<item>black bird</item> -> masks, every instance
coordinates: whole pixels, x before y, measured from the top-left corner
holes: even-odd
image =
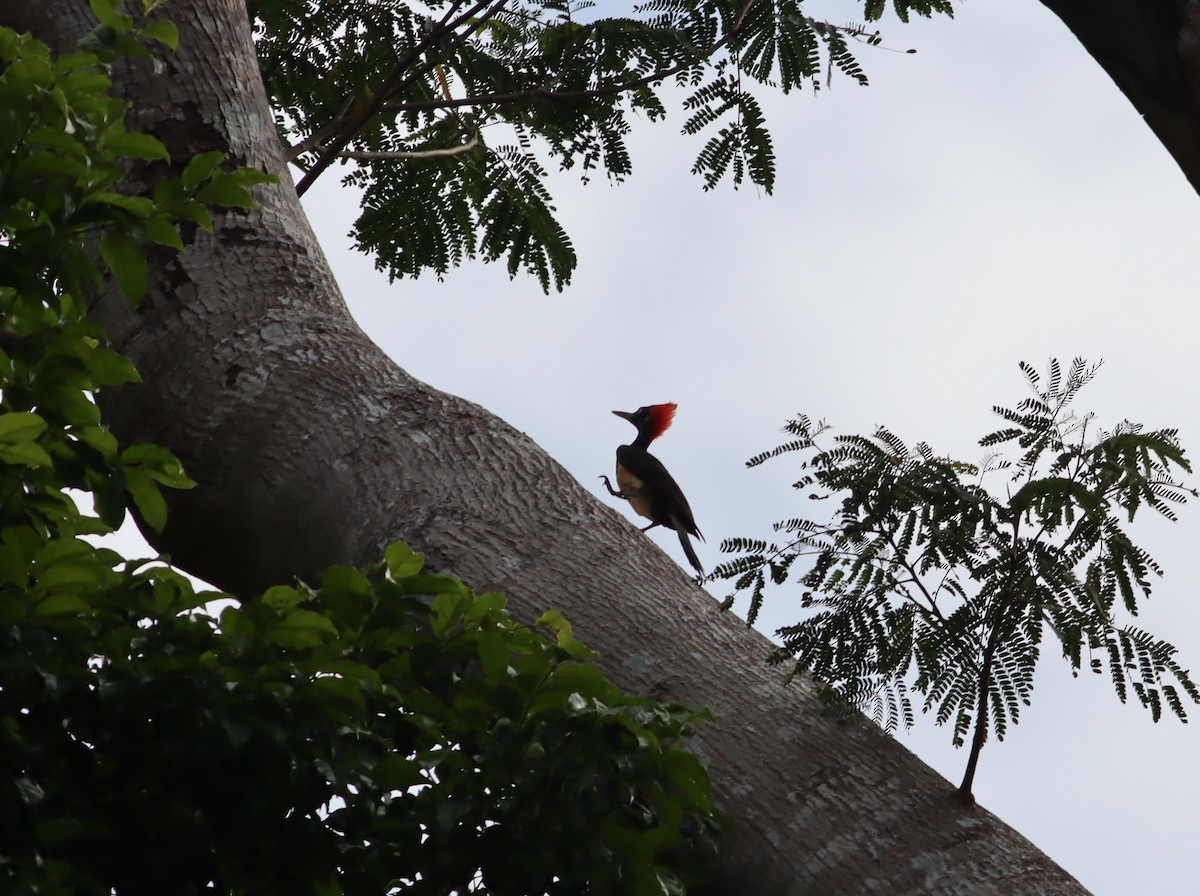
[[[684,552],[699,574],[703,576],[703,570],[688,536],[692,535],[703,540],[688,503],[680,488],[661,462],[647,451],[648,446],[670,426],[677,408],[675,402],[641,407],[635,412],[612,411],[616,415],[630,421],[637,429],[637,437],[632,443],[618,447],[616,453],[616,479],[619,490],[614,490],[607,476],[600,476],[611,495],[626,499],[637,513],[652,522],[641,531],[660,525],[677,531]]]

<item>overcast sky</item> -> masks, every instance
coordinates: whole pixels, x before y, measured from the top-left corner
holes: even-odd
[[[1195,297],[1200,201],[1136,113],[1061,24],[1033,0],[973,0],[952,20],[883,25],[888,50],[861,49],[871,87],[836,78],[832,90],[771,97],[767,104],[781,170],[773,197],[723,188],[708,195],[688,172],[699,142],[678,136],[681,115],[635,134],[635,176],[621,187],[556,178],[552,186],[581,262],[567,293],[545,297],[533,279],[508,280],[501,266],[470,265],[445,278],[389,284],[345,238],[356,212],[354,193],[340,188],[332,170],[305,199],[354,313],[373,338],[413,375],[481,404],[529,434],[597,495],[630,426],[609,412],[661,401],[679,402],[676,424],[654,449],[686,491],[707,541],[698,551],[710,569],[726,536],[768,536],[771,521],[805,512],[787,486],[797,475],[787,458],[747,471],[744,460],[780,441],[779,427],[797,412],[826,418],[843,431],[869,431],[876,423],[966,461],[982,456],[975,440],[998,425],[988,409],[1026,397],[1017,362],[1081,356],[1107,363],[1080,403],[1110,424],[1124,418],[1180,429],[1184,445],[1200,458],[1200,409],[1196,408]],[[1045,651],[1033,703],[1005,741],[985,748],[975,789],[980,802],[1030,838],[1098,896],[1194,894],[1194,847],[1200,830],[1200,724],[1154,723],[1140,706],[1119,704],[1106,675],[1072,679],[1052,648]],[[1193,503],[1175,526],[1148,521],[1133,532],[1167,569],[1140,624],[1178,645],[1186,665],[1200,672],[1200,610],[1195,599],[1200,508]],[[901,741],[957,784],[967,756],[950,746],[950,732],[922,716]],[[770,591],[760,627],[769,632],[796,619],[797,587]],[[674,533],[655,530],[649,536],[684,564]],[[825,3],[837,23],[852,19],[862,5]]]

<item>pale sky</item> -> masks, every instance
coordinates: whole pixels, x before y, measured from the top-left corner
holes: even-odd
[[[767,105],[780,167],[774,196],[723,188],[706,195],[688,170],[701,142],[678,136],[681,114],[635,134],[634,177],[620,188],[599,181],[583,189],[564,174],[551,185],[581,262],[567,293],[545,297],[531,278],[509,282],[502,266],[470,265],[446,277],[391,284],[344,237],[355,217],[355,198],[330,171],[305,200],[356,318],[413,375],[483,405],[532,437],[605,502],[597,475],[612,472],[613,452],[633,431],[609,411],[669,400],[680,404],[675,425],[654,448],[689,497],[706,542],[697,548],[708,569],[720,561],[719,543],[732,535],[769,537],[772,521],[806,512],[788,486],[798,475],[786,458],[746,471],[745,459],[780,442],[779,427],[797,412],[827,419],[843,432],[869,431],[876,424],[965,460],[979,460],[978,437],[999,426],[989,408],[1026,397],[1017,362],[1083,356],[1106,366],[1079,403],[1109,425],[1127,417],[1154,427],[1178,426],[1184,445],[1200,460],[1200,415],[1191,392],[1200,366],[1192,347],[1200,200],[1125,99],[1058,21],[1033,0],[974,0],[953,20],[883,25],[886,46],[916,55],[861,48],[869,88],[836,77],[831,90],[771,97]],[[1005,741],[985,747],[975,788],[979,802],[1023,833],[1098,896],[1194,894],[1194,847],[1200,828],[1200,706],[1190,726],[1167,719],[1156,725],[1138,704],[1120,705],[1107,675],[1072,677],[1049,643],[1032,703]],[[1147,521],[1132,533],[1167,569],[1139,624],[1179,646],[1184,664],[1200,674],[1200,611],[1195,600],[1200,502],[1192,502],[1174,526]],[[950,732],[923,715],[900,740],[957,785],[967,754],[950,746]],[[760,627],[768,632],[795,620],[799,587],[769,591]],[[838,23],[861,15],[861,4],[824,3]],[[674,533],[654,530],[648,536],[684,564]]]

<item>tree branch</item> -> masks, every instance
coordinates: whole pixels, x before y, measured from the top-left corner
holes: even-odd
[[[1012,526],[1011,549],[1008,577],[998,596],[999,607],[985,646],[980,672],[973,737],[965,773],[958,790],[959,797],[970,805],[974,805],[973,784],[980,755],[988,735],[988,698],[991,684],[993,663],[1003,637],[1003,618],[1015,603],[1015,584],[1017,576],[1017,551],[1020,544],[1021,515],[1016,515]]]
[[[468,141],[458,146],[418,151],[342,151],[338,157],[359,160],[423,159],[455,156],[469,151],[481,145],[480,135],[476,134]]]
[[[1200,13],[1193,0],[1041,0],[1045,6],[1058,16],[1122,91],[1174,159],[1194,189],[1200,192]]]

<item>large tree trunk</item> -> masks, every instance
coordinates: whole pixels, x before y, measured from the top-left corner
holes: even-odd
[[[610,674],[627,689],[713,709],[717,721],[703,728],[697,743],[710,765],[720,804],[735,824],[711,883],[713,892],[777,894],[1079,894],[1084,889],[1025,839],[983,809],[962,805],[947,782],[873,725],[827,717],[807,680],[786,687],[764,662],[770,643],[717,605],[635,527],[594,498],[529,439],[473,404],[437,391],[403,373],[352,321],[290,184],[258,74],[243,0],[175,0],[168,8],[183,37],[163,76],[136,65],[120,88],[134,103],[137,125],[164,140],[179,164],[199,150],[225,149],[235,161],[278,173],[284,183],[259,190],[260,209],[218,215],[216,234],[191,233],[186,254],[153,253],[149,298],[131,314],[120,300],[104,300],[96,311],[119,348],[136,361],[146,384],[120,389],[105,402],[106,417],[123,441],[153,440],[174,450],[201,486],[172,500],[169,528],[156,542],[181,566],[235,594],[250,594],[269,583],[312,576],[328,563],[372,563],[385,543],[401,537],[426,554],[432,567],[456,574],[475,587],[506,592],[516,617],[528,619],[551,607],[561,608]],[[83,0],[52,0],[0,8],[0,20],[33,30],[59,48],[68,46],[88,21]]]
[[[1200,191],[1200,0],[1042,0],[1043,4],[1062,20],[1084,47],[1124,93],[1174,159],[1195,190]]]

